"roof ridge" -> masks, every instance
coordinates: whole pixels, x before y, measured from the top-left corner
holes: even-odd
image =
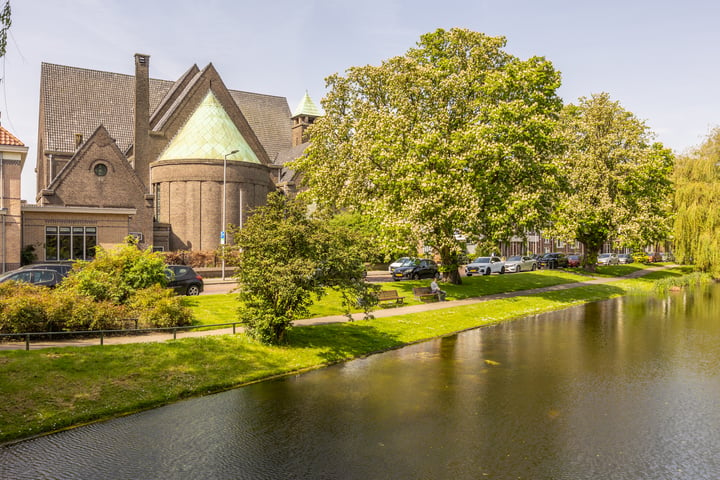
[[[105,74],[118,75],[131,78],[135,77],[134,73],[130,74],[89,68],[72,66],[46,62],[41,62],[41,71],[43,66],[47,66],[58,67],[89,72],[93,72]],[[287,97],[280,95],[267,94],[258,92],[253,92],[245,90],[232,89],[228,88],[228,91],[233,92],[259,96],[264,97],[271,97],[281,99],[286,99]],[[173,80],[149,77],[152,80],[166,82],[176,83],[179,79]],[[208,68],[213,63],[210,63],[202,69],[197,68],[202,71]],[[197,64],[193,64],[181,77],[183,76]]]
[[[129,74],[104,70],[93,69],[89,68],[49,63],[50,62],[41,62],[41,72],[44,66],[58,67],[75,70],[79,70],[87,72],[92,72],[104,74],[117,75],[132,78],[136,77],[133,72],[133,74]],[[174,82],[171,80],[157,78],[148,78],[152,80],[164,82]]]

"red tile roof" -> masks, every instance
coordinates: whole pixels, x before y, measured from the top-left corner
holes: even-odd
[[[4,127],[0,126],[0,145],[21,146],[26,146],[22,142],[4,128]]]

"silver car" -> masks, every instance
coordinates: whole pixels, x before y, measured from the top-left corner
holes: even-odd
[[[618,254],[619,265],[620,264],[628,264],[633,263],[633,259],[631,255],[629,254]]]
[[[466,276],[471,276],[474,274],[490,275],[492,273],[497,273],[501,274],[505,273],[505,263],[498,256],[490,256],[486,257],[478,257],[465,267]]]
[[[531,257],[525,256],[510,256],[505,262],[505,271],[513,273],[516,272],[529,271],[533,271],[537,269],[537,263],[535,259]]]
[[[613,253],[603,253],[598,256],[597,265],[619,265],[619,260],[617,254]]]
[[[396,268],[403,266],[410,263],[413,259],[409,257],[402,257],[389,264],[388,268],[388,272],[392,274]]]

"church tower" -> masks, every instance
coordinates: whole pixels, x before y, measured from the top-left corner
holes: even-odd
[[[313,124],[318,117],[323,116],[321,111],[314,103],[306,90],[305,95],[293,113],[292,120],[292,146],[295,147],[309,141],[306,131],[309,126]]]

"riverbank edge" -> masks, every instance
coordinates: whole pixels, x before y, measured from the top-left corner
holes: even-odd
[[[538,293],[528,294],[526,298],[535,300],[536,306],[531,309],[505,316],[484,319],[479,323],[476,318],[474,324],[425,336],[408,341],[401,341],[393,345],[342,356],[333,360],[309,364],[288,370],[282,370],[293,365],[287,365],[282,368],[276,367],[275,373],[265,375],[245,381],[222,383],[197,384],[192,388],[170,396],[127,403],[109,410],[100,408],[82,413],[55,418],[52,426],[39,422],[29,427],[24,419],[24,428],[18,428],[19,424],[5,423],[6,430],[0,434],[0,445],[6,445],[29,440],[33,438],[141,412],[187,399],[230,390],[261,382],[305,373],[329,366],[431,340],[436,338],[440,338],[537,314],[561,310],[596,301],[627,295],[634,292],[648,292],[651,288],[652,280],[642,279],[625,279],[620,277],[612,283],[612,289],[606,285],[584,285],[553,294],[560,295],[572,292],[575,298],[571,300],[543,306],[539,298],[549,293]],[[408,313],[384,318],[382,322],[392,322],[397,324],[410,321],[427,324],[439,315],[461,316],[465,313],[478,309],[477,304],[451,307],[446,309],[429,312]],[[371,325],[379,319],[343,324],[350,328],[360,325]],[[496,299],[482,304],[487,306],[490,302],[500,305],[518,301],[514,299]],[[669,269],[654,275],[660,278],[679,274]],[[313,325],[297,329],[317,329],[330,328],[330,325]],[[33,351],[25,353],[41,355],[48,351]],[[81,347],[83,349],[104,347]],[[185,343],[192,349],[192,343]]]

